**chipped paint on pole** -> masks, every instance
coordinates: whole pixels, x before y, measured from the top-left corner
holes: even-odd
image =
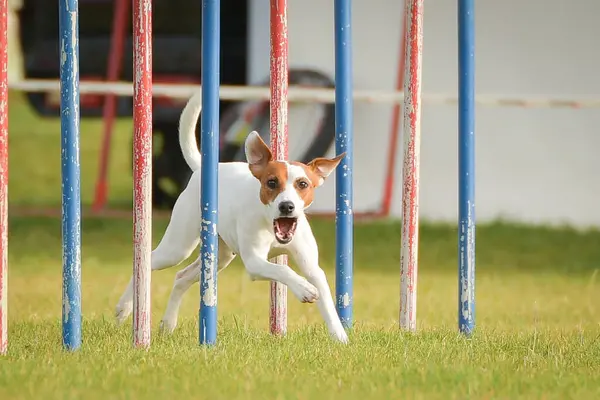
[[[215,345],[217,338],[217,283],[218,249],[219,242],[218,233],[218,173],[219,151],[219,95],[220,73],[220,0],[202,0],[202,62],[201,71],[202,89],[201,142],[201,183],[200,204],[201,208],[200,253],[201,268],[200,274],[199,344],[204,345]]]
[[[458,118],[459,200],[458,267],[459,271],[458,316],[459,331],[467,336],[471,335],[475,322],[475,54],[474,0],[458,0],[458,29],[459,91]]]
[[[77,350],[81,344],[81,217],[79,137],[80,133],[79,84],[79,17],[77,0],[59,0],[60,73],[60,84],[61,102],[60,106],[61,124],[61,164],[62,186],[62,241],[63,275],[62,300],[62,323],[63,347],[68,350]]]
[[[423,0],[407,0],[406,5],[406,45],[404,87],[404,128],[403,183],[402,214],[401,277],[400,300],[400,327],[405,330],[416,331],[417,291],[418,259],[419,224],[419,175],[420,171],[421,99],[422,48],[423,36],[422,26],[423,22]]]
[[[288,154],[288,40],[287,17],[287,0],[271,0],[270,7],[270,90],[271,94],[270,107],[270,135],[271,149],[276,160],[288,160]],[[270,284],[270,333],[277,335],[285,335],[287,328],[287,286],[273,280]],[[274,262],[281,265],[287,265],[287,256],[283,255],[276,258]]]
[[[8,19],[8,0],[0,0],[0,25],[2,28],[0,32],[0,354],[6,354],[8,350],[8,294],[7,290],[8,286],[8,55],[7,51],[8,43],[7,33]]]
[[[151,201],[152,141],[152,0],[134,0],[133,9],[133,29],[134,33],[133,56],[134,94],[133,98],[134,150],[133,181],[134,179],[133,239],[134,245],[133,278],[134,305],[133,310],[133,347],[146,348],[150,347],[151,309],[150,295],[151,281],[151,232],[152,203]]]
[[[346,153],[336,170],[336,309],[343,325],[347,329],[351,328],[353,316],[353,187],[353,82],[352,58],[351,0],[335,0],[334,4],[335,46],[335,143],[336,155]]]

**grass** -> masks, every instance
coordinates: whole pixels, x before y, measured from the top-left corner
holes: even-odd
[[[12,215],[10,220],[9,355],[0,359],[0,399],[100,399],[209,398],[238,399],[258,398],[299,399],[311,398],[382,399],[409,398],[434,399],[472,398],[535,399],[599,398],[600,392],[600,305],[598,267],[600,259],[600,232],[495,223],[477,228],[477,331],[470,340],[456,334],[456,232],[454,227],[424,223],[421,231],[418,316],[418,334],[404,334],[397,329],[399,282],[399,223],[390,221],[356,225],[355,236],[355,325],[348,347],[330,342],[314,305],[301,305],[289,294],[289,335],[281,339],[268,335],[268,283],[248,281],[238,260],[219,277],[219,344],[212,350],[197,346],[197,285],[184,298],[178,330],[170,337],[161,337],[156,330],[177,268],[153,274],[153,345],[148,352],[131,349],[131,325],[115,327],[111,313],[131,273],[131,221],[88,219],[83,220],[83,347],[75,354],[63,352],[60,339],[61,281],[60,220],[49,218],[35,218]],[[11,205],[56,205],[60,202],[58,124],[31,116],[25,105],[13,94],[11,106]],[[111,168],[113,204],[130,204],[129,144],[130,130],[127,121],[120,121]],[[97,121],[82,123],[83,196],[90,203],[101,127]],[[333,284],[334,237],[332,222],[318,220],[312,221],[320,247],[322,264]],[[155,220],[153,242],[158,241],[167,221]]]
[[[21,94],[11,92],[9,100],[9,138],[10,204],[16,206],[45,207],[61,205],[61,184],[60,169],[61,165],[60,122],[59,118],[42,118],[33,113]],[[110,184],[110,205],[115,206],[131,205],[132,196],[131,151],[132,125],[129,119],[117,119],[112,140],[112,151],[109,170]],[[98,165],[98,158],[103,126],[101,119],[84,119],[81,124],[81,134],[80,147],[82,203],[86,207],[92,204]],[[36,188],[35,195],[31,194],[31,186],[25,182],[32,182]]]

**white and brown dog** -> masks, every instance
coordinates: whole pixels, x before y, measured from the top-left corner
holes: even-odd
[[[325,273],[319,266],[318,247],[304,212],[313,202],[314,190],[319,187],[338,165],[344,154],[331,159],[317,158],[307,164],[295,162],[275,161],[269,148],[256,132],[251,132],[245,142],[247,163],[239,162],[219,163],[218,194],[218,232],[219,236],[218,271],[222,270],[229,265],[236,255],[240,256],[252,280],[272,280],[286,285],[301,302],[316,302],[332,337],[341,342],[348,342],[348,337],[337,314]],[[194,172],[187,186],[175,203],[169,224],[161,241],[152,253],[151,270],[161,270],[177,265],[190,256],[199,243],[199,235],[201,223],[200,202],[200,179],[201,155],[197,149],[195,128],[201,109],[201,95],[199,92],[190,98],[181,115],[179,129],[179,140],[185,160]],[[200,268],[200,258],[177,273],[167,308],[161,322],[161,329],[166,332],[172,332],[176,326],[180,304],[184,293],[199,280]],[[120,324],[131,314],[133,306],[133,288],[131,280],[116,308],[116,317]],[[268,260],[280,254],[289,254],[306,278],[301,277],[289,267],[273,263]]]

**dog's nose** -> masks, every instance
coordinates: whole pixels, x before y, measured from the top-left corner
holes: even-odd
[[[293,202],[289,201],[284,201],[280,203],[278,207],[281,214],[284,215],[289,215],[294,211],[295,207]]]

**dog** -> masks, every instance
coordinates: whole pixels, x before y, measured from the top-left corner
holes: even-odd
[[[331,337],[338,342],[347,343],[348,337],[337,313],[326,276],[319,264],[318,246],[304,211],[312,204],[315,190],[322,185],[344,157],[345,153],[333,158],[317,158],[307,164],[274,160],[270,149],[255,130],[247,136],[244,144],[247,162],[228,162],[218,164],[218,272],[222,271],[239,255],[251,280],[265,280],[276,281],[286,285],[299,301],[306,303],[316,302]],[[184,158],[193,173],[186,187],[176,200],[168,226],[158,246],[151,252],[151,271],[161,270],[177,265],[189,257],[200,242],[201,214],[200,208],[201,156],[196,143],[195,128],[201,109],[201,93],[199,92],[189,99],[181,114],[179,124],[179,140]],[[176,326],[182,297],[193,284],[199,281],[200,269],[200,257],[177,273],[165,313],[160,324],[161,332],[172,333]],[[133,280],[131,280],[116,306],[115,315],[118,323],[122,323],[131,313],[133,308]],[[268,260],[282,254],[289,255],[306,278],[301,276],[288,266],[273,263]]]

